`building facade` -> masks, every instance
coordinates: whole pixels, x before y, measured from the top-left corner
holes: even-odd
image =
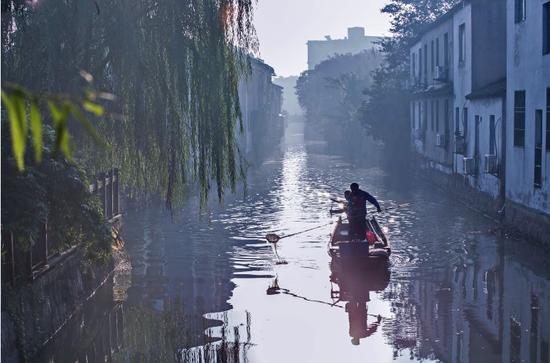
[[[505,4],[500,1],[464,1],[429,27],[410,50],[412,97],[411,104],[411,138],[415,149],[424,159],[429,167],[460,179],[466,185],[487,195],[496,208],[503,191],[504,140],[503,139],[506,67]],[[483,17],[491,13],[489,21]]]
[[[264,135],[270,135],[273,137],[282,136],[283,125],[282,110],[282,87],[273,83],[272,79],[275,74],[274,69],[259,59],[250,57],[250,72],[244,76],[240,81],[238,90],[239,94],[240,107],[242,116],[242,131],[237,134],[238,142],[240,149],[247,154],[257,149],[259,145],[265,144]]]
[[[410,83],[411,87],[410,120],[412,149],[419,155],[426,170],[441,172],[446,183],[470,200],[479,201],[478,205],[539,240],[549,241],[550,219],[550,0],[464,0],[426,28],[410,50]]]
[[[365,35],[365,29],[361,27],[355,27],[351,28],[348,28],[348,36],[343,39],[331,39],[328,35],[325,40],[311,40],[307,42],[308,54],[308,69],[310,70],[314,69],[316,65],[327,59],[336,55],[356,54],[368,49],[376,48],[378,47],[377,43],[383,39],[382,37]]]
[[[550,0],[507,0],[508,9],[507,20],[508,47],[507,54],[507,114],[509,115],[507,125],[507,149],[506,195],[507,201],[506,214],[513,223],[522,223],[526,220],[535,221],[550,226],[550,58]],[[535,232],[540,227],[533,225],[527,227]]]

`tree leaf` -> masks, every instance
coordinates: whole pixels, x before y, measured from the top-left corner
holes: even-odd
[[[104,141],[101,137],[91,123],[77,106],[71,103],[69,106],[71,113],[80,124],[84,127],[87,132],[94,140],[98,144],[104,147],[108,144]]]
[[[87,111],[96,115],[97,116],[102,116],[104,113],[104,109],[102,106],[92,102],[88,101],[84,101],[83,104],[83,108]]]
[[[47,103],[51,113],[56,134],[56,139],[55,146],[56,150],[60,150],[68,159],[72,159],[71,152],[69,144],[69,135],[67,125],[67,119],[69,111],[69,107],[65,103],[63,109],[61,109],[52,101],[48,99]]]
[[[36,100],[32,100],[30,107],[30,117],[31,129],[34,147],[35,153],[35,158],[37,162],[41,162],[42,158],[42,123],[41,114]]]
[[[12,148],[18,169],[23,172],[24,168],[24,159],[26,140],[26,136],[21,127],[26,121],[26,119],[20,120],[20,114],[16,98],[21,97],[14,94],[10,96],[6,92],[2,91],[1,96],[3,102],[6,108],[10,125],[12,144]]]

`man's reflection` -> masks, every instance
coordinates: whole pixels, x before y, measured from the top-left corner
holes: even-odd
[[[367,338],[377,331],[381,321],[381,317],[379,314],[373,323],[368,324],[368,311],[367,302],[354,302],[346,302],[345,309],[348,314],[349,324],[349,334],[352,338],[351,341],[353,345],[360,345],[360,339]]]
[[[335,304],[340,301],[348,302],[345,305],[345,310],[348,315],[349,325],[349,333],[352,345],[360,345],[360,340],[368,337],[375,333],[380,325],[382,319],[380,315],[376,316],[368,313],[368,304],[371,291],[382,291],[388,286],[390,273],[387,268],[380,266],[380,268],[371,268],[367,265],[349,261],[344,262],[334,259],[331,263],[331,283],[336,284],[338,289],[333,288],[331,291],[331,297],[336,300]],[[373,321],[369,323],[369,315]]]

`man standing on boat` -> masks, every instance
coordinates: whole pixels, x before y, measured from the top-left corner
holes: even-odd
[[[360,189],[358,183],[352,183],[350,186],[351,192],[349,201],[351,206],[348,213],[349,225],[350,223],[351,238],[354,239],[364,240],[366,237],[366,221],[367,209],[366,205],[367,201],[376,207],[378,212],[382,212],[380,206],[377,200],[369,193]]]

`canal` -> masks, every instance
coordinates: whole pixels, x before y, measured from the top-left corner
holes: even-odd
[[[246,190],[226,197],[222,206],[214,202],[202,211],[197,200],[191,197],[181,213],[171,214],[159,206],[129,208],[123,220],[127,259],[108,284],[88,303],[44,349],[37,361],[194,362],[455,362],[549,362],[550,322],[550,297],[549,254],[523,241],[503,237],[494,222],[430,185],[402,174],[388,173],[375,162],[353,162],[330,151],[331,146],[304,137],[304,122],[290,122],[278,150],[250,165]],[[377,217],[393,244],[390,270],[359,274],[331,261],[326,248],[333,225],[281,240],[276,252],[263,239],[266,233],[288,234],[329,223],[338,217],[330,216],[330,196],[341,195],[353,180],[377,197],[384,208],[397,207]]]

